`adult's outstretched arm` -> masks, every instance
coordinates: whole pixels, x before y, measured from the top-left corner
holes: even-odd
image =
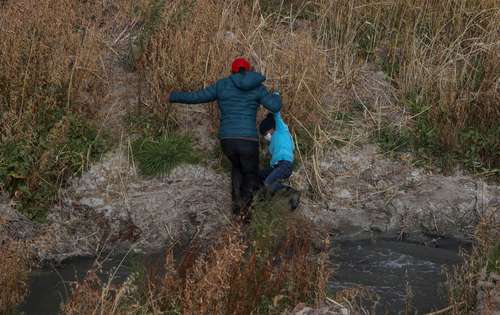
[[[217,100],[217,93],[216,84],[213,84],[204,89],[196,91],[190,92],[171,92],[169,100],[172,103],[197,104],[211,102]]]
[[[275,113],[280,111],[282,103],[280,94],[276,92],[272,93],[269,93],[269,92],[263,85],[260,91],[260,103],[271,112]]]

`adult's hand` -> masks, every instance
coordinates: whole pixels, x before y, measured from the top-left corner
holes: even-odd
[[[163,96],[161,100],[162,102],[166,103],[170,103],[170,99],[171,91],[167,91]]]

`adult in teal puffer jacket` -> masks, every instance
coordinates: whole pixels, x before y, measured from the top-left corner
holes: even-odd
[[[266,78],[259,73],[252,71],[249,62],[242,58],[238,58],[233,62],[230,76],[222,79],[204,89],[193,92],[171,92],[167,100],[174,103],[196,104],[217,101],[220,112],[220,123],[219,136],[223,152],[232,163],[232,170],[231,174],[232,182],[233,213],[238,214],[242,211],[246,212],[251,202],[253,194],[259,187],[259,148],[258,135],[256,127],[256,117],[257,111],[261,104],[272,112],[278,112],[281,107],[281,99],[279,94],[270,93],[263,84]]]

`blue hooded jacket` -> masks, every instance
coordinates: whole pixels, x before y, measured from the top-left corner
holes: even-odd
[[[280,161],[285,161],[294,162],[294,143],[291,135],[289,131],[288,127],[283,120],[279,112],[276,113],[274,113],[275,125],[275,130],[272,135],[271,141],[269,145],[269,152],[271,155],[271,166],[273,167]]]
[[[172,92],[170,96],[170,102],[190,104],[208,103],[217,100],[220,112],[220,124],[219,139],[236,138],[253,139],[258,140],[258,136],[256,126],[256,118],[257,110],[261,104],[272,112],[278,112],[281,107],[281,97],[276,94],[271,94],[262,83],[267,79],[264,76],[256,72],[241,72],[222,79],[202,90],[191,92]]]

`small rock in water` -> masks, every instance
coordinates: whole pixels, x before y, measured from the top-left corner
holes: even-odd
[[[349,190],[345,189],[343,189],[339,192],[338,197],[345,199],[351,199],[352,197],[352,195]]]

